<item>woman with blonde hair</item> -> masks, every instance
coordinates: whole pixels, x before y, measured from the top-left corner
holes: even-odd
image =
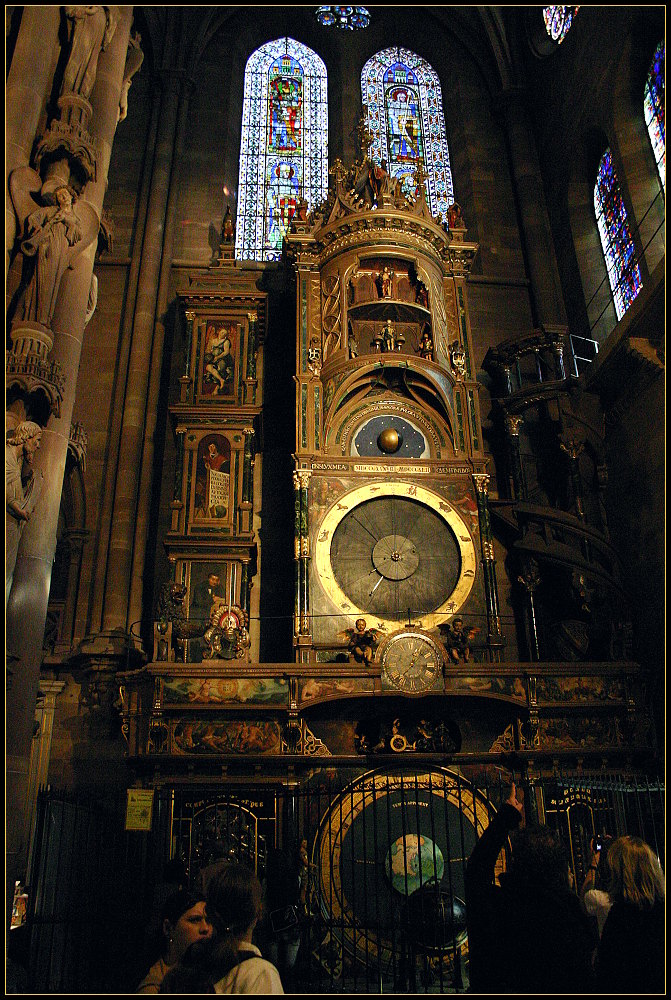
[[[607,891],[613,902],[603,930],[597,956],[597,986],[599,991],[618,993],[647,993],[664,992],[665,941],[665,879],[659,860],[648,844],[638,837],[623,836],[613,842],[607,855],[611,874]]]

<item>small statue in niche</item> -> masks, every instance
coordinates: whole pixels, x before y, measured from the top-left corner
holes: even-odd
[[[21,535],[25,524],[29,521],[41,493],[43,482],[43,475],[40,470],[35,474],[32,468],[34,456],[40,446],[42,433],[42,427],[31,421],[23,421],[8,433],[6,440],[6,605],[10,594]]]
[[[379,298],[392,298],[394,271],[389,269],[388,265],[384,265],[382,272],[377,274],[375,280],[378,290]]]
[[[460,229],[464,229],[466,228],[461,209],[458,203],[454,202],[448,207],[447,214],[447,222],[449,230]]]
[[[429,298],[427,286],[418,278],[415,287],[415,302],[419,305],[428,310],[429,308]]]
[[[350,662],[356,662],[368,665],[372,662],[376,648],[379,643],[382,634],[379,629],[369,628],[365,619],[361,618],[356,620],[354,629],[347,629],[344,633],[349,639],[348,645]]]
[[[88,100],[95,83],[99,54],[107,48],[113,38],[119,17],[118,6],[79,5],[63,7],[70,29],[70,51],[63,79],[61,94],[74,93]]]
[[[350,360],[358,357],[358,345],[354,335],[351,323],[348,323],[348,354]]]
[[[235,238],[235,227],[230,207],[228,204],[226,210],[223,220],[221,235],[221,242],[224,244],[229,244],[233,242]]]
[[[461,661],[468,662],[471,656],[470,644],[479,630],[477,627],[465,628],[462,617],[456,617],[449,623],[440,626],[451,659],[456,665]]]
[[[17,312],[21,319],[50,327],[61,280],[73,257],[73,248],[82,241],[82,223],[73,206],[75,191],[61,179],[55,178],[44,182],[40,191],[44,206],[35,207],[26,217],[20,246],[25,258],[33,261],[32,274],[20,300]],[[36,204],[31,196],[30,203]]]
[[[419,345],[419,353],[423,360],[433,360],[433,343],[429,327],[425,325]]]
[[[137,32],[133,32],[130,37],[127,52],[119,104],[118,118],[117,123],[123,121],[127,117],[128,109],[128,94],[134,75],[139,71],[144,59],[144,54],[141,48],[141,35]]]

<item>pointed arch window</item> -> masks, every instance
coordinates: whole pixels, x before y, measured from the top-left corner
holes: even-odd
[[[665,190],[665,42],[661,41],[655,51],[647,78],[644,90],[644,116],[663,189]]]
[[[594,207],[610,284],[619,321],[639,292],[642,283],[626,212],[612,160],[611,150],[607,149],[603,155],[599,164],[594,192]]]
[[[414,174],[419,161],[423,159],[426,175],[426,196],[432,214],[447,221],[447,210],[454,198],[440,82],[435,71],[425,60],[405,48],[388,48],[377,53],[364,66],[361,78],[362,101],[366,109],[367,126],[372,138],[370,149],[371,158],[378,163],[386,162],[390,176],[399,180],[405,193],[415,193]]]
[[[255,51],[249,59],[245,70],[240,162],[237,203],[236,259],[265,261],[280,259],[283,240],[300,199],[304,197],[310,210],[326,199],[328,192],[328,135],[327,74],[325,64],[316,53],[298,41],[285,37],[267,43]]]

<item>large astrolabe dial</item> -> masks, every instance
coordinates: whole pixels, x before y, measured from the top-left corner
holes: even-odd
[[[391,628],[396,628],[411,615],[414,620],[420,618],[425,629],[431,628],[462,606],[473,585],[476,567],[475,547],[469,531],[459,514],[443,497],[424,487],[407,483],[371,482],[340,498],[327,514],[319,531],[315,548],[315,561],[320,580],[338,608],[347,614],[368,615]]]
[[[465,870],[469,855],[490,818],[487,801],[465,778],[444,768],[423,771],[371,771],[359,777],[334,798],[322,818],[312,855],[319,872],[320,907],[336,939],[347,953],[365,963],[377,962],[382,972],[390,971],[403,929],[425,954],[450,953],[453,946],[460,947],[466,942],[465,897]],[[496,862],[496,873],[503,871],[503,854]]]

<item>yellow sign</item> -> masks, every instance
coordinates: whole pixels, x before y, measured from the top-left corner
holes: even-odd
[[[151,831],[154,790],[150,789],[133,788],[127,790],[127,802],[125,830]]]

